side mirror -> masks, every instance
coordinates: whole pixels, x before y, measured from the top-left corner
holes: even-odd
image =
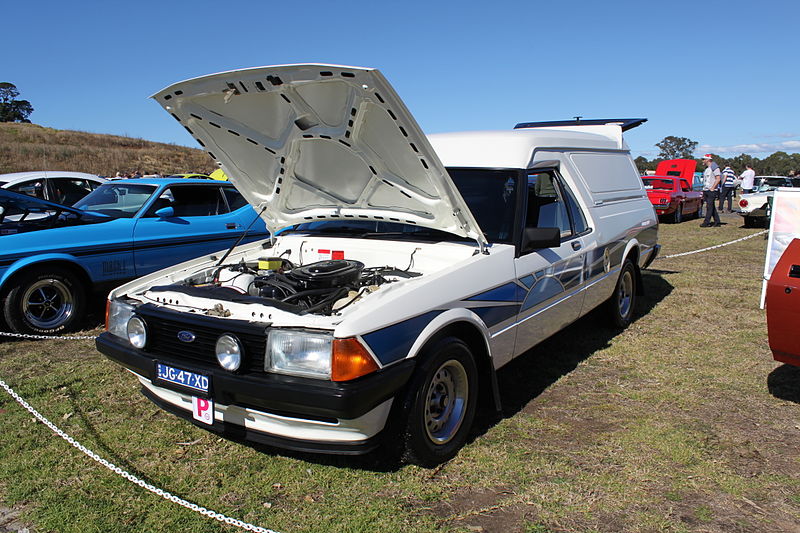
[[[170,218],[174,217],[174,209],[172,206],[168,206],[159,209],[155,211],[155,215],[160,218]]]
[[[559,228],[525,228],[523,236],[522,247],[522,254],[539,249],[560,247],[561,243],[561,232]]]

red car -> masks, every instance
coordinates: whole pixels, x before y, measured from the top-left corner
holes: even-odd
[[[766,303],[769,344],[775,360],[800,367],[800,337],[797,333],[797,326],[800,321],[800,239],[794,239],[785,250],[774,268],[767,284]]]
[[[676,176],[660,175],[642,176],[649,200],[653,205],[658,216],[666,216],[673,222],[678,223],[686,216],[698,217],[700,212],[702,200],[702,192],[692,190],[691,182],[685,178]]]

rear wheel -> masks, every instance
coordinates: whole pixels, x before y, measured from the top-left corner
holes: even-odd
[[[613,325],[620,328],[625,328],[631,323],[636,302],[636,271],[632,262],[626,259],[624,263],[613,294],[606,304],[606,307]]]
[[[462,340],[454,337],[447,337],[439,340],[421,355],[421,363],[410,383],[403,406],[405,415],[405,421],[402,433],[404,461],[427,467],[434,466],[453,458],[466,442],[476,412],[478,385],[476,364],[469,348]]]
[[[680,223],[683,219],[683,204],[679,203],[677,207],[675,212],[673,213],[672,220],[673,223]]]
[[[12,287],[5,298],[3,309],[6,322],[12,330],[18,333],[53,334],[65,331],[76,325],[82,316],[86,301],[85,292],[79,280],[72,273],[47,269],[36,269],[24,274]]]

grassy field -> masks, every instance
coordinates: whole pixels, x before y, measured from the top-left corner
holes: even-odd
[[[91,341],[0,341],[0,376],[40,411],[98,454],[157,486],[211,509],[281,532],[439,531],[454,532],[651,532],[797,532],[800,528],[800,369],[774,363],[768,348],[764,313],[758,306],[766,240],[759,237],[692,256],[659,260],[644,275],[646,294],[639,302],[637,321],[622,334],[604,326],[600,315],[584,318],[500,371],[504,408],[502,419],[480,421],[468,446],[452,461],[434,470],[383,463],[380,456],[352,459],[284,453],[223,440],[163,412],[142,398],[132,376],[96,352]],[[146,492],[102,468],[59,439],[0,390],[0,531],[26,527],[35,532],[235,531]],[[699,229],[697,221],[661,226],[662,254],[693,250],[758,232],[742,228],[736,215],[724,215],[722,228]]]

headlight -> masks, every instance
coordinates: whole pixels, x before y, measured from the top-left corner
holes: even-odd
[[[330,378],[331,368],[332,336],[328,334],[311,333],[302,331],[291,331],[275,329],[270,331],[267,344],[267,352],[265,362],[265,370],[270,372],[325,379]]]
[[[142,349],[146,345],[147,339],[147,329],[143,320],[139,317],[134,315],[127,321],[127,337],[132,346],[138,349]]]
[[[240,368],[243,351],[241,344],[237,338],[230,334],[224,334],[217,339],[215,349],[217,359],[221,367],[229,371],[235,371]]]
[[[134,307],[130,305],[117,300],[109,300],[107,305],[106,328],[108,332],[123,339],[127,339],[127,324],[134,311]]]

